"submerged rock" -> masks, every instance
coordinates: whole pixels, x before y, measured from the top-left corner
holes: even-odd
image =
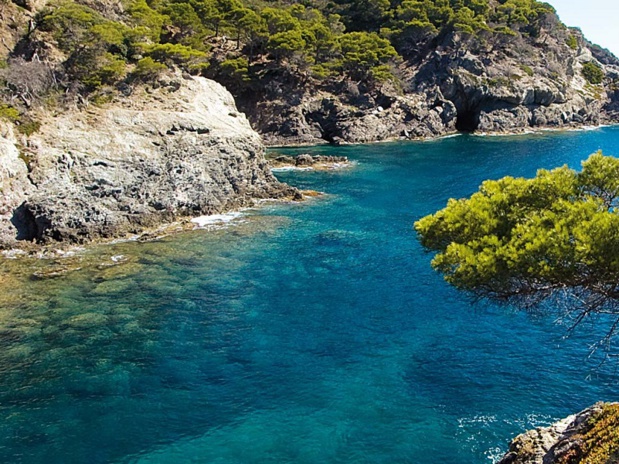
[[[131,98],[104,108],[73,110],[54,117],[44,113],[40,132],[17,140],[9,125],[0,127],[0,247],[14,246],[17,241],[53,241],[84,242],[99,238],[118,237],[182,217],[219,213],[251,204],[254,199],[292,197],[297,194],[296,190],[275,180],[264,157],[264,148],[259,136],[251,128],[246,118],[237,111],[232,96],[220,85],[204,78],[176,77],[173,85],[155,90],[135,91]]]

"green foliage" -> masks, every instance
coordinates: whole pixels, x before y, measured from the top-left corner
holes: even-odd
[[[453,27],[458,30],[471,34],[474,34],[482,30],[489,30],[489,28],[485,22],[484,17],[479,15],[476,15],[474,11],[467,7],[461,7],[455,14],[453,22]]]
[[[485,181],[469,199],[449,200],[447,207],[416,222],[415,228],[423,246],[437,253],[431,264],[453,285],[482,297],[526,305],[535,304],[569,291],[577,310],[583,315],[611,310],[619,299],[617,284],[619,280],[619,215],[616,211],[619,195],[619,160],[596,153],[583,163],[580,174],[564,166],[551,171],[540,170],[534,179],[506,177],[497,181]]]
[[[132,68],[131,79],[152,80],[166,67],[179,67],[187,71],[203,72],[210,61],[209,73],[248,90],[256,87],[254,81],[271,76],[270,72],[282,73],[300,82],[310,78],[339,80],[341,75],[369,88],[377,82],[393,79],[393,64],[402,58],[408,59],[423,53],[431,39],[457,31],[464,33],[464,41],[474,37],[486,40],[488,36],[505,37],[538,32],[545,26],[544,17],[554,11],[549,5],[533,0],[382,0],[338,0],[334,2],[305,2],[298,3],[246,0],[125,0],[121,18],[109,17],[85,5],[67,0],[58,0],[36,15],[37,28],[52,35],[66,56],[64,68],[69,79],[82,84],[76,87],[87,93],[122,81]]]
[[[354,32],[341,36],[339,43],[341,52],[341,58],[338,64],[352,79],[361,80],[371,76],[374,69],[383,65],[393,58],[397,56],[397,52],[391,45],[388,40],[381,38],[376,33]],[[379,71],[374,71],[384,76],[384,67]]]
[[[296,50],[304,50],[306,43],[303,37],[303,32],[299,29],[292,29],[274,34],[270,37],[266,48],[270,51],[279,59],[292,56]]]
[[[164,15],[155,10],[144,0],[135,0],[127,6],[127,12],[129,15],[129,22],[133,27],[132,34],[136,37],[136,41],[143,41],[159,42],[163,25],[166,19]]]
[[[17,127],[18,131],[22,134],[29,136],[39,131],[42,124],[38,121],[30,119],[25,120],[20,122],[20,123]],[[26,163],[27,165],[30,163]]]
[[[247,59],[243,57],[238,57],[225,60],[220,65],[220,72],[224,81],[229,84],[234,85],[238,87],[251,80],[249,76],[249,64]]]
[[[577,50],[578,48],[578,42],[575,36],[571,34],[567,37],[566,42],[566,44],[573,50]]]
[[[195,64],[196,63],[207,56],[206,52],[199,51],[187,46],[179,44],[164,43],[166,44],[145,45],[143,46],[144,54],[161,63],[164,63],[169,66],[176,64],[181,65],[191,63]]]
[[[393,13],[390,9],[390,4],[389,0],[353,0],[344,5],[342,9],[342,18],[347,29],[354,32],[361,31],[372,31],[377,32],[380,28],[380,26],[390,19]]]
[[[19,121],[20,114],[18,110],[11,106],[6,104],[0,103],[0,118],[13,122]]]
[[[28,136],[38,131],[41,125],[40,123],[22,115],[20,113],[16,108],[6,104],[0,103],[0,119],[2,119],[15,123],[19,132]]]
[[[104,53],[100,59],[99,66],[84,77],[83,82],[94,89],[106,84],[114,84],[123,78],[126,73],[126,64],[124,60],[110,53]]]
[[[533,70],[530,66],[526,65],[520,65],[520,69],[526,73],[527,75],[532,77],[534,75],[534,71]]]
[[[589,83],[594,85],[601,84],[604,78],[604,72],[601,67],[593,62],[588,62],[583,64],[582,73],[585,78]]]
[[[501,25],[503,26],[498,26],[493,29],[495,33],[507,36],[516,36],[517,34],[515,31],[507,26]]]
[[[137,62],[136,66],[132,74],[134,78],[144,81],[152,81],[156,79],[161,73],[167,69],[167,66],[154,60],[150,57],[145,57]]]
[[[90,91],[94,90],[103,85],[115,83],[125,75],[126,55],[129,49],[129,36],[130,29],[122,23],[105,19],[97,12],[88,7],[67,1],[54,8],[40,13],[38,19],[41,29],[50,32],[57,41],[62,50],[66,52],[68,56],[65,67],[71,78],[80,82]]]
[[[619,404],[603,404],[601,411],[590,418],[583,426],[583,431],[570,437],[571,446],[566,447],[565,451],[557,453],[557,458],[555,462],[558,464],[574,464],[578,463],[595,464],[608,464],[617,462],[619,458]]]
[[[175,35],[175,40],[181,40],[189,35],[200,34],[203,32],[203,25],[200,18],[191,4],[182,2],[171,2],[162,11],[166,18],[169,26],[176,28]]]

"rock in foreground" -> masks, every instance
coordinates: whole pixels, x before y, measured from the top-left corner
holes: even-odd
[[[592,464],[615,463],[619,462],[619,403],[598,403],[593,406],[559,421],[548,427],[538,428],[519,435],[510,444],[508,453],[497,464],[574,464],[583,463]]]
[[[292,197],[297,190],[277,181],[270,171],[260,138],[251,128],[244,115],[238,112],[231,96],[221,85],[203,78],[183,78],[176,76],[158,90],[139,88],[127,99],[103,108],[70,111],[57,116],[43,115],[41,131],[28,137],[17,137],[8,124],[0,134],[0,185],[2,193],[0,197],[0,247],[14,246],[20,240],[84,242],[92,239],[121,236],[182,217],[219,213],[251,204],[254,199]]]

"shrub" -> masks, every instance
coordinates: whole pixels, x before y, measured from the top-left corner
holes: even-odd
[[[617,462],[619,455],[619,405],[613,404],[606,404],[599,415],[592,417],[587,425],[588,430],[577,437],[580,444],[579,449],[574,449],[562,456],[558,464],[567,464],[575,462],[575,458],[579,458],[577,462],[581,462],[589,464],[604,464]]]
[[[18,110],[13,107],[9,105],[0,103],[0,118],[13,122],[18,121],[20,114]]]
[[[603,80],[604,76],[604,72],[601,67],[593,62],[588,62],[583,64],[582,73],[586,80],[591,84],[601,84]]]
[[[26,119],[20,123],[17,127],[18,131],[22,134],[29,136],[39,131],[41,124],[41,122],[30,119]]]
[[[220,64],[220,70],[225,79],[235,84],[239,85],[250,80],[248,67],[249,65],[248,60],[244,57],[239,57],[237,58],[227,59]]]
[[[207,56],[205,52],[199,51],[185,45],[166,43],[167,44],[145,45],[144,50],[145,54],[151,57],[155,60],[170,66],[177,64],[184,64],[205,58]]]
[[[533,76],[534,74],[534,72],[532,68],[526,65],[521,65],[520,67],[522,71],[526,73],[529,76]]]
[[[167,69],[167,66],[154,60],[150,57],[146,57],[137,61],[136,67],[132,74],[133,77],[143,81],[151,81],[156,79],[161,73]]]
[[[570,34],[566,40],[566,43],[571,49],[576,50],[577,50],[578,46],[578,42],[575,36]]]
[[[104,85],[113,85],[126,76],[126,62],[115,55],[106,52],[102,56],[98,57],[98,63],[88,70],[82,69],[83,73],[81,77],[81,82],[90,90],[95,90]]]

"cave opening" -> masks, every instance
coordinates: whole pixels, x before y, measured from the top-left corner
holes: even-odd
[[[466,111],[458,112],[456,122],[456,129],[461,132],[465,132],[472,133],[478,128],[480,115],[478,111],[470,110],[464,110]]]
[[[38,228],[33,213],[27,208],[25,203],[24,203],[15,209],[11,221],[17,232],[15,239],[20,240],[30,241],[39,238]]]

